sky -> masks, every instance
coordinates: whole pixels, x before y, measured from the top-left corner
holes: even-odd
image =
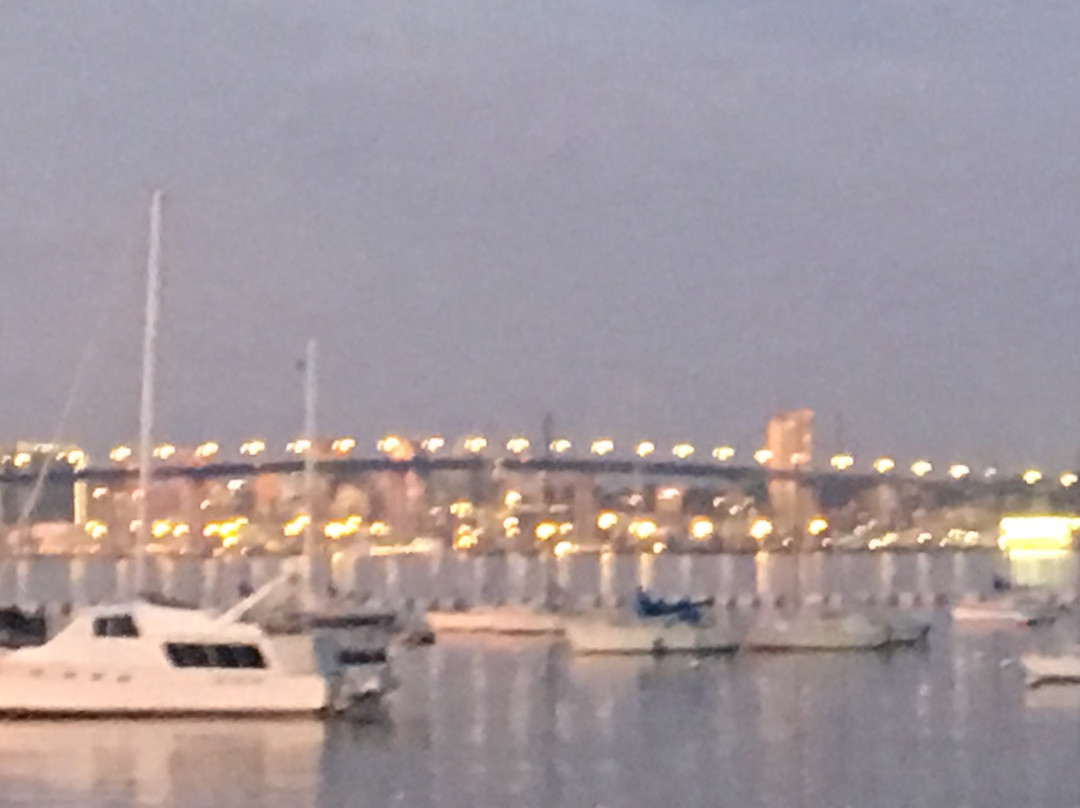
[[[296,366],[309,337],[320,342],[319,419],[326,433],[356,435],[367,449],[384,432],[538,436],[545,411],[562,434],[757,447],[772,411],[805,406],[815,410],[819,452],[850,448],[866,464],[877,454],[1006,465],[1075,465],[1080,457],[1080,376],[1075,348],[1080,257],[1080,6],[1071,0],[829,0],[812,4],[766,0],[194,0],[154,3],[58,0],[47,3],[0,2],[0,375],[0,438],[65,437],[95,449],[136,435],[148,200],[154,187],[166,190],[163,299],[156,434],[176,441],[290,438],[302,429],[302,389]]]

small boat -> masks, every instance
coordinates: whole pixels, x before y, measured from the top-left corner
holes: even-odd
[[[565,637],[572,650],[580,654],[653,654],[678,653],[714,654],[735,652],[740,645],[739,638],[729,625],[719,622],[711,611],[712,600],[697,601],[685,600],[668,602],[648,596],[643,590],[638,590],[633,612],[599,610],[567,617],[564,622]]]
[[[900,646],[916,645],[923,642],[927,639],[932,626],[932,621],[929,615],[902,610],[890,610],[878,618],[887,626],[889,634],[889,645]]]
[[[952,618],[955,623],[989,627],[1006,626],[1029,626],[1053,622],[1061,615],[1061,609],[1048,594],[1033,590],[1026,591],[1022,590],[987,598],[972,596],[962,598],[952,607]]]
[[[43,645],[13,650],[0,658],[0,715],[28,717],[189,716],[253,716],[341,714],[368,703],[390,687],[385,651],[359,654],[336,643],[330,626],[273,634],[257,624],[238,621],[234,610],[219,616],[209,612],[137,601],[126,604],[91,607],[77,612],[67,626]]]
[[[820,651],[871,650],[888,646],[894,637],[889,625],[884,621],[875,621],[861,614],[799,612],[790,618],[779,615],[766,616],[750,626],[744,639],[744,645],[749,648],[762,651]]]
[[[427,612],[427,624],[436,636],[441,633],[488,633],[514,635],[538,635],[563,633],[563,616],[556,611],[524,605],[509,605],[481,606],[466,610],[440,610]]]
[[[1025,674],[1026,681],[1029,686],[1037,686],[1045,684],[1080,684],[1080,646],[1074,646],[1061,655],[1035,654],[1022,654],[1020,661]]]

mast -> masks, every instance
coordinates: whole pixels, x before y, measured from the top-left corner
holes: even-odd
[[[142,568],[151,534],[151,526],[149,522],[149,491],[151,483],[152,439],[155,398],[155,376],[158,321],[160,309],[160,284],[163,192],[157,189],[153,194],[150,211],[150,225],[147,270],[147,286],[143,344],[138,456],[139,471],[138,486],[139,493],[137,515],[139,526],[135,548],[137,584],[142,585]]]
[[[309,518],[304,533],[304,549],[305,593],[311,607],[317,608],[328,594],[330,578],[324,563],[322,543],[316,516],[316,468],[318,428],[317,423],[317,342],[311,338],[307,344],[304,366],[305,374],[304,397],[304,437],[308,444],[304,456],[303,478],[305,507]]]

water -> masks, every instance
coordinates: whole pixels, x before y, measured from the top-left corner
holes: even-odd
[[[395,662],[404,684],[391,705],[392,721],[361,726],[332,722],[20,722],[0,724],[0,805],[164,806],[414,806],[418,808],[479,808],[483,806],[649,808],[662,805],[809,808],[941,806],[1072,808],[1080,804],[1080,688],[1026,689],[1012,660],[1025,646],[1057,644],[1076,627],[1063,625],[1048,633],[954,634],[943,619],[926,651],[824,655],[738,655],[729,659],[574,659],[549,640],[491,639],[446,640],[431,648],[402,651]]]

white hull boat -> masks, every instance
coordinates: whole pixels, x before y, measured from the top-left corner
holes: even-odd
[[[764,617],[749,628],[744,639],[744,645],[751,649],[765,651],[820,651],[871,650],[888,646],[892,636],[888,625],[882,621],[873,621],[860,614],[821,615],[806,613],[801,613],[789,618],[778,615]]]
[[[578,654],[653,654],[676,653],[714,654],[735,652],[739,646],[739,636],[728,626],[708,618],[698,623],[688,622],[675,616],[645,617],[608,613],[567,617],[564,624],[565,637],[571,649]]]
[[[272,716],[344,713],[367,704],[391,686],[384,654],[353,660],[342,654],[331,633],[318,631],[273,635],[256,625],[201,611],[136,602],[132,604],[95,607],[78,613],[67,627],[41,646],[16,650],[0,657],[0,715],[30,717],[185,716]]]
[[[505,605],[501,606],[483,606],[464,611],[432,611],[427,613],[427,626],[437,635],[441,633],[487,633],[517,635],[531,635],[560,634],[563,630],[562,616],[556,612],[522,605]]]
[[[1016,593],[985,599],[974,597],[964,597],[952,607],[952,618],[955,623],[973,626],[995,627],[1024,626],[1053,622],[1060,614],[1060,609],[1048,595],[1036,593]]]
[[[1080,647],[1075,647],[1061,655],[1027,654],[1021,655],[1021,665],[1024,669],[1026,680],[1029,686],[1036,686],[1046,684],[1080,684]]]

